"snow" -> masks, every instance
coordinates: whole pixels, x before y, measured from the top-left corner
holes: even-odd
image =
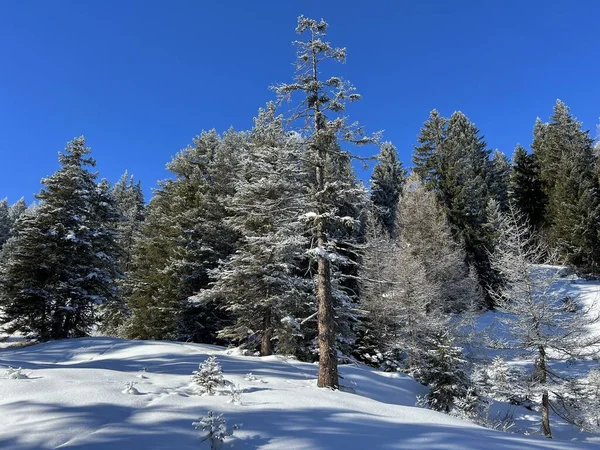
[[[210,445],[192,424],[212,411],[223,416],[229,429],[239,424],[232,437],[226,438],[223,449],[415,449],[555,449],[600,448],[596,444],[542,439],[489,430],[444,414],[415,407],[417,396],[426,394],[426,389],[405,374],[380,372],[362,365],[348,365],[340,367],[342,390],[332,391],[316,387],[316,365],[278,356],[260,357],[248,356],[216,346],[158,341],[132,341],[99,337],[50,342],[18,349],[7,348],[0,351],[0,371],[20,366],[29,376],[25,379],[0,378],[0,448],[14,450],[59,448],[92,450],[99,449],[208,449]],[[197,396],[190,382],[192,372],[211,355],[216,356],[228,385],[239,385],[243,391],[241,404],[229,402],[229,396]],[[124,395],[123,389],[134,385],[138,395]]]

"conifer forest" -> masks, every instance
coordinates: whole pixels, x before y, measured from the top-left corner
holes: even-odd
[[[0,322],[3,333],[41,342],[101,336],[130,340],[214,344],[259,357],[279,355],[314,364],[317,386],[325,391],[349,389],[340,368],[357,364],[408,375],[427,388],[418,405],[505,432],[511,427],[510,417],[491,417],[490,406],[494,401],[529,410],[539,424],[541,437],[552,438],[555,419],[589,433],[600,433],[600,308],[565,291],[567,283],[595,283],[600,277],[600,146],[561,99],[531,119],[532,140],[501,151],[489,149],[482,131],[459,110],[446,117],[434,109],[415,133],[412,161],[403,164],[393,143],[377,130],[367,130],[352,119],[352,112],[360,109],[360,86],[355,87],[343,76],[347,50],[329,42],[327,22],[300,16],[297,21],[294,64],[288,81],[273,80],[272,95],[256,112],[251,130],[203,130],[165,164],[169,174],[146,199],[141,185],[156,182],[136,178],[133,166],[113,185],[95,170],[96,161],[83,136],[73,138],[59,155],[59,170],[41,180],[41,188],[32,203],[0,201]],[[209,396],[225,386],[217,361],[213,359],[193,374]],[[216,449],[227,437],[222,419],[211,414],[194,426],[205,428]],[[579,361],[589,370],[568,371],[564,368]],[[516,354],[527,363],[511,364]]]

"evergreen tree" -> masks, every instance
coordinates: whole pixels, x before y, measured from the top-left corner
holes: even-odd
[[[449,120],[444,119],[434,110],[422,129],[418,139],[420,145],[415,147],[413,159],[415,163],[415,172],[422,177],[426,186],[435,193],[446,211],[455,239],[459,242],[464,242],[467,264],[475,267],[479,281],[483,287],[496,282],[496,276],[490,268],[489,261],[490,244],[487,240],[484,228],[485,220],[485,210],[488,200],[492,196],[491,181],[493,177],[492,165],[486,145],[478,130],[462,112],[455,112]]]
[[[234,317],[234,322],[219,332],[219,336],[239,343],[258,342],[261,355],[265,356],[273,353],[275,341],[279,344],[278,351],[293,352],[295,345],[291,345],[298,331],[297,313],[307,314],[307,305],[313,304],[307,280],[300,276],[299,264],[305,251],[304,224],[300,217],[306,206],[306,193],[304,187],[306,175],[299,163],[301,156],[301,143],[298,138],[284,131],[282,119],[275,115],[275,106],[269,103],[266,109],[260,110],[250,137],[249,150],[242,159],[242,173],[230,202],[226,221],[241,237],[236,250],[213,274],[215,281],[210,289],[202,290],[194,299],[200,302],[215,300]]]
[[[27,208],[27,206],[24,198],[22,196],[18,201],[9,207],[9,218],[11,222],[11,228],[15,224],[18,218],[24,213]]]
[[[207,288],[212,280],[210,272],[218,266],[220,260],[224,260],[233,252],[238,236],[224,220],[227,216],[226,206],[233,194],[239,167],[239,156],[246,147],[247,135],[230,130],[221,137],[214,131],[203,133],[194,139],[193,144],[177,154],[166,167],[176,178],[162,181],[148,207],[140,238],[136,242],[131,272],[128,282],[128,307],[132,314],[127,325],[127,336],[134,338],[153,339],[180,338],[213,343],[225,317],[214,304],[200,305],[188,302],[188,298]]]
[[[113,214],[111,199],[105,195],[106,187],[95,183],[96,174],[89,172],[88,167],[95,167],[95,161],[89,156],[90,150],[85,147],[84,137],[79,137],[70,142],[63,153],[59,155],[61,167],[56,173],[42,181],[44,187],[37,196],[40,206],[29,214],[25,213],[17,221],[13,236],[9,241],[10,252],[3,263],[1,272],[3,316],[2,323],[9,324],[9,329],[36,332],[41,339],[81,336],[87,334],[96,322],[98,306],[109,304],[119,297],[115,281],[119,277],[116,249],[114,245],[115,232],[111,225]]]
[[[115,204],[120,216],[117,226],[120,246],[122,250],[120,261],[122,268],[126,274],[132,270],[133,252],[135,242],[139,239],[145,212],[145,205],[144,198],[140,182],[135,182],[133,175],[129,176],[127,170],[112,188],[112,194]]]
[[[515,150],[513,155],[512,170],[510,178],[509,197],[512,203],[528,221],[533,230],[538,230],[542,225],[544,218],[544,212],[546,201],[539,174],[539,169],[533,154],[528,154],[526,150],[519,144]]]
[[[9,208],[7,199],[2,199],[0,202],[0,250],[8,239],[10,234],[11,228],[11,220],[9,214]]]
[[[319,365],[318,386],[335,388],[339,386],[337,367],[336,330],[331,273],[331,261],[336,258],[336,249],[328,235],[328,229],[335,228],[347,221],[344,216],[339,216],[336,205],[340,194],[344,194],[343,187],[330,177],[327,168],[327,160],[347,159],[348,155],[338,145],[339,139],[359,144],[371,143],[374,139],[364,136],[361,129],[348,125],[343,116],[347,101],[352,102],[361,98],[351,85],[338,77],[321,78],[321,70],[328,60],[343,62],[346,56],[346,49],[336,48],[322,40],[327,30],[327,23],[299,16],[296,33],[309,35],[305,41],[295,41],[298,48],[297,75],[293,83],[277,85],[275,91],[282,100],[290,99],[295,92],[302,95],[302,104],[291,120],[303,120],[308,126],[303,130],[306,150],[305,160],[315,173],[309,184],[309,198],[314,202],[315,208],[311,226],[314,233],[315,255],[317,262],[316,294],[318,307],[318,319]]]
[[[382,145],[378,157],[378,161],[373,170],[370,183],[371,187],[371,201],[375,207],[379,222],[385,226],[389,233],[392,234],[394,230],[394,222],[396,214],[396,208],[406,176],[406,172],[398,158],[396,149],[391,143],[387,142]]]
[[[448,120],[442,117],[435,108],[430,114],[429,118],[424,124],[418,137],[419,146],[414,146],[413,158],[414,171],[423,181],[427,187],[436,191],[440,189],[443,153],[442,148],[445,140]]]
[[[497,150],[492,155],[490,171],[490,191],[491,197],[495,199],[502,211],[506,211],[508,208],[509,194],[509,187],[511,171],[511,163],[505,154]]]
[[[545,229],[551,245],[559,250],[560,254],[569,262],[587,271],[597,271],[600,260],[600,244],[598,240],[600,204],[598,197],[598,182],[595,171],[596,159],[593,148],[593,140],[587,131],[582,131],[582,124],[574,118],[565,104],[557,99],[550,122],[544,125],[538,119],[534,131],[534,156],[539,165],[542,185],[547,200],[545,212]]]

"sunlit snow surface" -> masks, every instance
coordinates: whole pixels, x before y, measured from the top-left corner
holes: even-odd
[[[9,366],[20,367],[29,375],[26,379],[0,379],[0,449],[170,449],[209,449],[209,444],[191,424],[209,410],[223,414],[229,428],[239,425],[233,437],[226,440],[223,448],[236,449],[431,449],[553,449],[600,448],[591,443],[553,441],[488,430],[443,414],[415,407],[416,396],[424,394],[426,389],[405,375],[379,372],[360,365],[341,367],[343,392],[316,388],[316,365],[279,357],[259,357],[245,356],[214,346],[166,342],[130,341],[107,338],[88,338],[46,343],[16,350],[8,349],[0,351],[0,374]],[[227,395],[210,397],[195,395],[189,377],[207,357],[214,354],[222,365],[226,380],[240,385],[244,391],[241,405],[230,403]],[[138,395],[124,393],[128,382],[133,382]]]

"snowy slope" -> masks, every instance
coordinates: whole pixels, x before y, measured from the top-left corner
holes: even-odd
[[[414,407],[416,396],[426,392],[423,387],[407,376],[379,372],[363,366],[345,366],[341,368],[345,393],[316,388],[316,366],[280,357],[248,357],[213,346],[167,342],[130,341],[107,338],[88,338],[46,343],[16,350],[0,350],[0,367],[23,367],[28,379],[0,379],[0,448],[5,449],[193,449],[210,448],[191,424],[209,410],[222,413],[230,426],[240,424],[234,438],[227,440],[224,448],[253,449],[475,449],[600,448],[600,445],[544,440],[488,430],[443,414]],[[228,396],[205,397],[194,394],[190,382],[190,374],[211,354],[215,354],[223,367],[225,378],[244,388],[241,405],[228,403]],[[122,394],[125,383],[136,380],[140,395]],[[244,379],[250,371],[257,380]]]

